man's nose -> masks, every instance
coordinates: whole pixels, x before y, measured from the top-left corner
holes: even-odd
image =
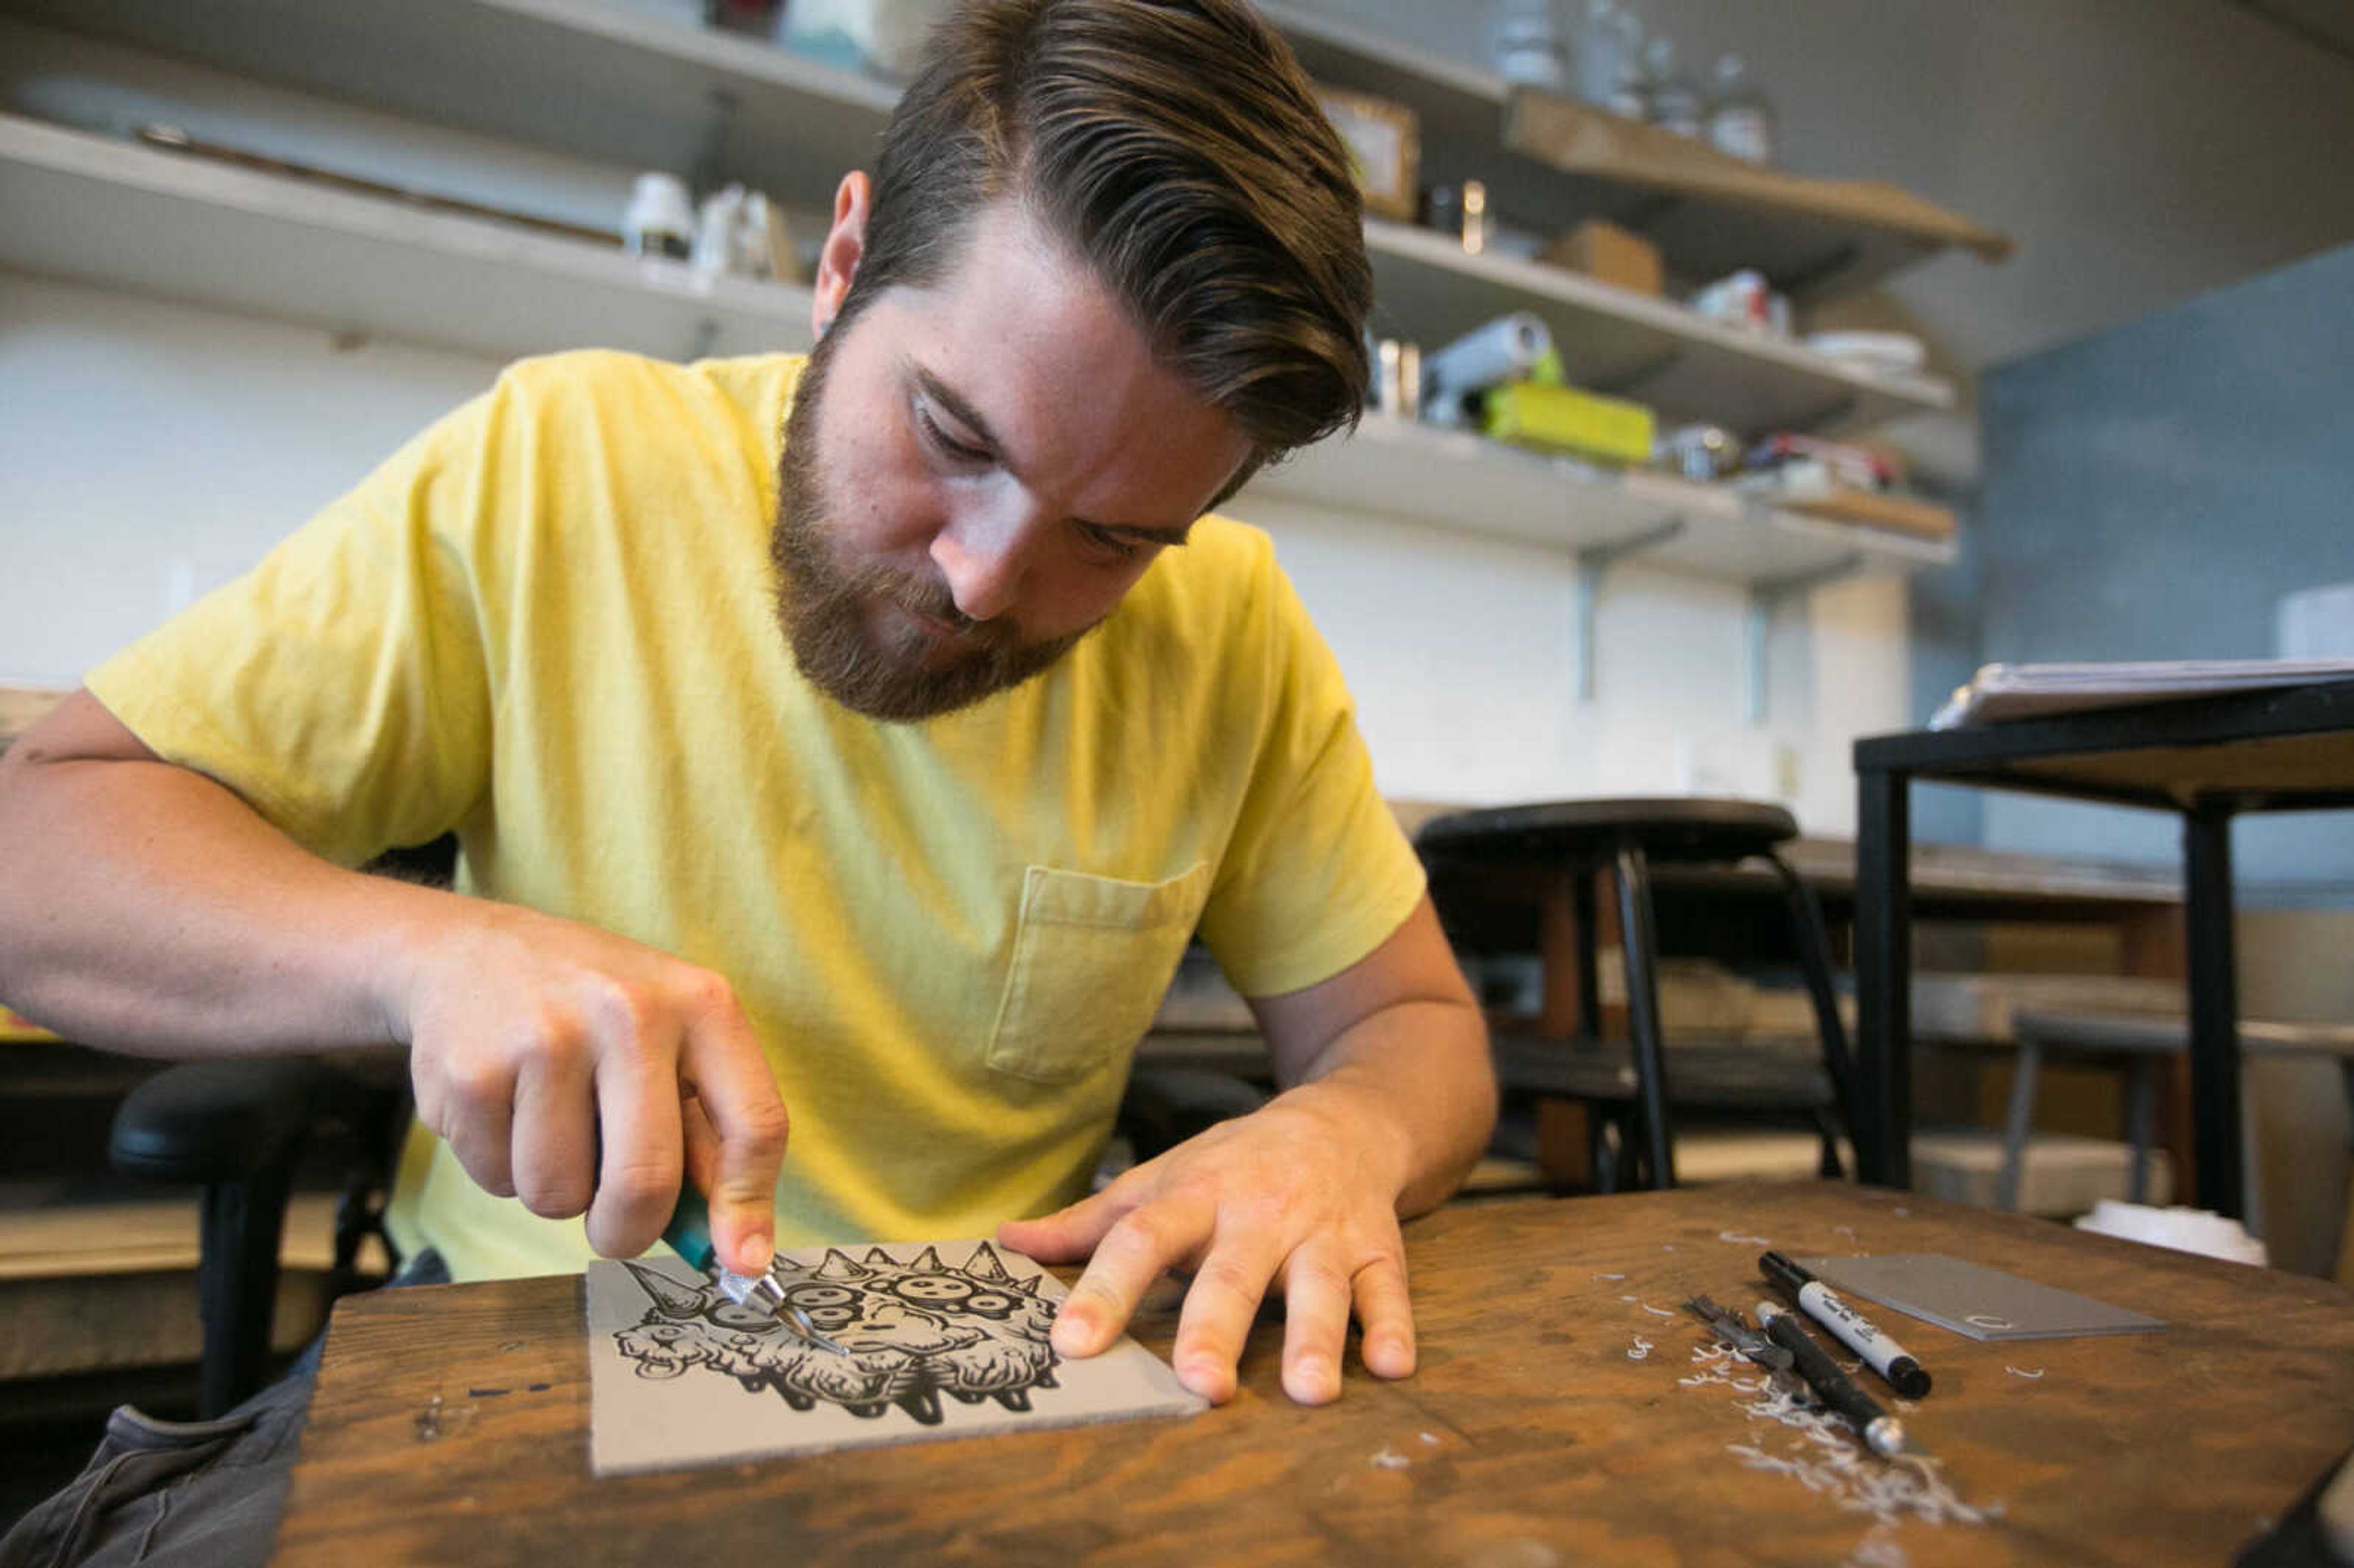
[[[941,572],[960,612],[976,621],[992,620],[1010,612],[1018,603],[1030,556],[1047,523],[1024,496],[1010,494],[991,503],[963,508],[935,535],[928,553]]]

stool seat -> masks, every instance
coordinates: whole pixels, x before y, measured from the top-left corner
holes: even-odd
[[[1679,1041],[1666,1049],[1678,1104],[1719,1110],[1748,1110],[1764,1104],[1789,1111],[1829,1110],[1837,1107],[1836,1089],[1814,1042]],[[1638,1068],[1631,1043],[1613,1040],[1566,1040],[1500,1033],[1491,1038],[1491,1054],[1500,1086],[1508,1093],[1564,1096],[1585,1101],[1632,1104],[1640,1097]]]
[[[2146,1201],[2159,1058],[2189,1054],[2190,1024],[2182,1015],[2020,1010],[2011,1021],[2016,1045],[2010,1101],[2004,1126],[2002,1163],[1997,1175],[1996,1205],[2006,1209],[2016,1208],[2042,1059],[2047,1056],[2106,1062],[2126,1072],[2126,1135],[2132,1152],[2128,1196],[2135,1202]],[[2335,1059],[2342,1068],[2350,1108],[2354,1107],[2354,1026],[2243,1022],[2235,1025],[2242,1055]]]
[[[1798,835],[1795,818],[1782,807],[1763,802],[1718,798],[1617,798],[1564,800],[1449,813],[1426,822],[1415,841],[1426,857],[1494,863],[1581,858],[1607,853],[1620,842],[1638,842],[1653,861],[1730,863],[1766,853]]]
[[[2188,1019],[2179,1015],[2020,1011],[2014,1015],[2013,1033],[2021,1043],[2031,1041],[2048,1054],[2186,1055],[2190,1047]],[[2354,1025],[2298,1023],[2241,1021],[2236,1029],[2243,1055],[2354,1057]]]

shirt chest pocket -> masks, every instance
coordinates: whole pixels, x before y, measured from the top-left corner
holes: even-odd
[[[1144,1034],[1165,993],[1207,897],[1211,867],[1205,863],[1162,883],[1138,883],[1039,865],[1026,867],[1020,917],[1010,967],[985,1059],[991,1069],[1039,1083],[1070,1083],[1119,1058]]]

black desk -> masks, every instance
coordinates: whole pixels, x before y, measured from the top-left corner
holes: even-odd
[[[2199,1203],[2231,1217],[2244,1213],[2229,827],[2238,813],[2354,808],[2354,680],[2306,687],[2097,711],[1939,732],[1928,731],[1861,739],[1853,749],[1860,790],[1855,937],[1860,1030],[1858,1161],[1866,1181],[1909,1187],[1911,921],[1909,788],[1914,779],[1999,788],[2179,812],[2183,820],[2194,1160]]]

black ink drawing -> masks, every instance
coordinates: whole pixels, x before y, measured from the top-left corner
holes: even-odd
[[[844,1354],[813,1346],[764,1313],[729,1302],[712,1283],[690,1287],[652,1268],[625,1265],[650,1304],[642,1320],[613,1334],[614,1346],[643,1379],[668,1380],[691,1375],[733,1378],[753,1394],[772,1393],[796,1412],[829,1404],[864,1420],[879,1420],[895,1407],[924,1427],[943,1422],[942,1395],[970,1406],[993,1401],[1010,1413],[1029,1413],[1032,1390],[1055,1389],[1057,1357],[1047,1342],[1057,1303],[1039,1291],[1040,1277],[1017,1281],[988,1242],[981,1242],[959,1268],[946,1266],[931,1245],[904,1263],[875,1247],[860,1262],[832,1248],[814,1266],[779,1260],[787,1295]]]
[[[1065,1287],[1051,1272],[981,1240],[959,1240],[779,1253],[775,1269],[789,1296],[841,1351],[816,1347],[778,1322],[733,1304],[678,1257],[592,1261],[585,1277],[584,1301],[591,1385],[590,1465],[600,1475],[1154,1415],[1191,1414],[1204,1406],[1158,1358],[1127,1337],[1097,1357],[1060,1361],[1047,1340]]]

